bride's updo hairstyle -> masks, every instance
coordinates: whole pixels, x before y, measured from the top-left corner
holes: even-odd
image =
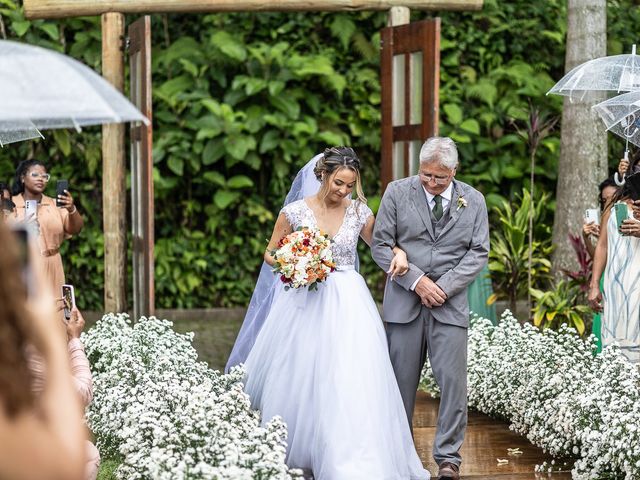
[[[314,169],[314,173],[316,177],[321,183],[321,187],[318,193],[319,198],[324,199],[329,194],[330,186],[330,181],[337,172],[345,168],[352,170],[356,174],[355,189],[356,194],[359,201],[366,204],[367,200],[363,193],[360,172],[360,160],[354,150],[350,147],[333,147],[325,149],[322,157],[318,160]]]

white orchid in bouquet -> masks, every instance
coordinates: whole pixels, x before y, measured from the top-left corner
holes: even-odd
[[[280,280],[286,285],[284,290],[308,287],[309,291],[317,289],[319,283],[323,282],[335,268],[331,248],[331,242],[328,236],[317,228],[302,227],[280,239],[277,249],[271,253],[275,261],[274,272],[280,275]]]
[[[497,327],[486,319],[474,318],[469,332],[468,361],[468,392],[469,406],[487,414],[508,420],[513,430],[525,436],[534,444],[555,456],[574,458],[573,478],[581,480],[603,478],[640,479],[640,368],[628,361],[616,346],[606,348],[600,355],[594,356],[595,338],[581,339],[575,330],[564,325],[557,331],[547,329],[542,331],[528,323],[521,325],[509,312],[505,312]],[[437,395],[428,365],[424,369],[421,385]]]
[[[297,471],[290,471],[285,464],[287,426],[277,417],[260,427],[260,413],[251,409],[249,398],[242,390],[243,369],[235,368],[227,376],[209,369],[205,362],[197,362],[197,354],[192,345],[192,334],[179,334],[173,331],[171,322],[149,318],[132,325],[126,315],[106,315],[83,338],[94,372],[95,396],[87,414],[89,425],[96,437],[98,447],[103,457],[119,458],[123,461],[115,473],[121,479],[289,479],[297,476]]]

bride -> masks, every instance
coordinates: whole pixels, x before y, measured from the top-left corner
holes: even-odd
[[[317,156],[298,174],[285,206],[277,219],[265,258],[267,266],[275,263],[269,252],[276,248],[279,240],[301,226],[316,227],[329,234],[336,269],[316,291],[284,289],[265,265],[227,368],[244,361],[246,370],[245,387],[254,408],[261,410],[264,421],[279,414],[288,426],[287,465],[312,471],[315,480],[427,480],[429,476],[416,453],[402,401],[390,361],[384,328],[376,306],[363,278],[356,270],[358,237],[370,244],[375,219],[362,193],[360,174],[360,160],[350,147],[334,147]],[[407,268],[406,255],[398,248],[390,274],[404,273]],[[351,199],[354,189],[358,199]]]

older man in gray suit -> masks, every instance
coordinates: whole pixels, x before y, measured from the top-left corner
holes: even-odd
[[[385,191],[378,213],[373,234],[372,255],[378,265],[387,272],[394,255],[392,249],[397,245],[407,253],[410,269],[403,277],[387,278],[384,297],[383,316],[386,323],[390,356],[411,426],[418,382],[427,353],[437,382],[442,392],[433,455],[439,467],[439,479],[458,479],[461,460],[459,451],[463,442],[467,421],[467,331],[469,323],[467,288],[487,263],[489,248],[487,208],[482,194],[470,186],[454,179],[458,162],[457,147],[450,138],[432,137],[425,142],[420,153],[420,170],[419,175],[391,182]]]

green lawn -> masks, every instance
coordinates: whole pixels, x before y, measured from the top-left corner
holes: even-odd
[[[97,480],[116,480],[115,470],[119,464],[117,460],[103,459],[101,462],[100,469],[98,475]]]

